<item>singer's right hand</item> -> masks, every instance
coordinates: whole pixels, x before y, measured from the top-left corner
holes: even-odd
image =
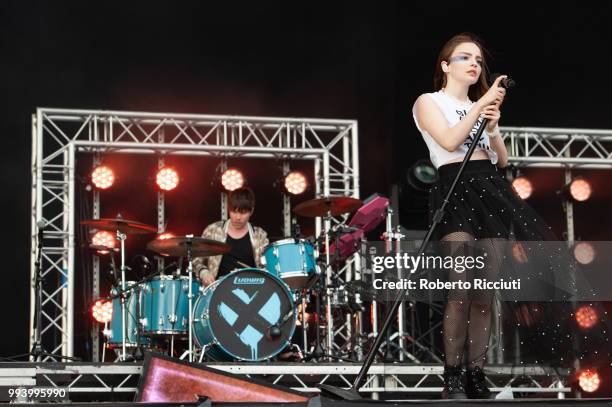
[[[482,108],[491,104],[495,104],[499,106],[503,101],[506,91],[500,84],[503,79],[507,78],[507,75],[500,75],[494,82],[487,92],[481,97],[478,101]]]

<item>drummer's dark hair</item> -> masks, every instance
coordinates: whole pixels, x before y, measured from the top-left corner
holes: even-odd
[[[244,188],[239,188],[231,192],[229,196],[229,206],[230,210],[238,212],[248,212],[253,210],[255,205],[255,197],[254,193],[251,189],[247,187],[242,187]]]

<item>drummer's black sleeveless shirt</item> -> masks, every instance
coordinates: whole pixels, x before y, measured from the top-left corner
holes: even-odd
[[[221,277],[228,274],[235,269],[240,269],[245,267],[237,263],[237,260],[251,267],[255,267],[255,264],[251,242],[249,233],[246,233],[241,239],[235,239],[228,235],[227,234],[226,243],[230,245],[231,249],[229,253],[223,255],[218,271],[217,278]]]

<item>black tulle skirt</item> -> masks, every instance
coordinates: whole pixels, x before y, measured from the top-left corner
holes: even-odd
[[[445,215],[435,230],[434,240],[439,240],[454,232],[465,232],[477,239],[488,238],[498,238],[522,241],[543,241],[558,240],[547,224],[526,202],[521,199],[497,167],[488,160],[472,160],[467,163],[462,176],[446,207]],[[439,166],[439,181],[430,191],[430,221],[436,209],[440,208],[462,163],[458,162]]]
[[[464,173],[446,207],[445,214],[434,233],[434,240],[456,240],[447,238],[458,232],[464,239],[467,234],[475,240],[495,238],[506,241],[509,248],[521,241],[536,250],[529,250],[531,267],[526,271],[519,267],[509,254],[500,277],[512,278],[519,274],[524,277],[526,294],[530,301],[518,301],[501,296],[504,308],[503,315],[509,327],[521,330],[521,360],[559,363],[572,347],[568,334],[571,328],[571,309],[569,299],[574,288],[570,275],[571,263],[565,242],[560,241],[547,224],[534,209],[521,199],[500,170],[488,160],[472,160],[467,163]],[[430,191],[430,222],[435,211],[440,207],[462,163],[445,164],[439,168],[439,181]],[[506,343],[507,350],[514,345]]]

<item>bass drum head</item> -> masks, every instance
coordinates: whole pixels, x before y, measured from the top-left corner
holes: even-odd
[[[217,346],[226,354],[238,360],[251,361],[261,361],[274,357],[279,353],[289,344],[296,325],[295,314],[282,324],[280,320],[294,306],[291,294],[283,281],[263,270],[250,268],[235,271],[220,280],[213,291],[208,310],[209,326]],[[270,336],[270,328],[277,323],[281,334],[274,338]]]

